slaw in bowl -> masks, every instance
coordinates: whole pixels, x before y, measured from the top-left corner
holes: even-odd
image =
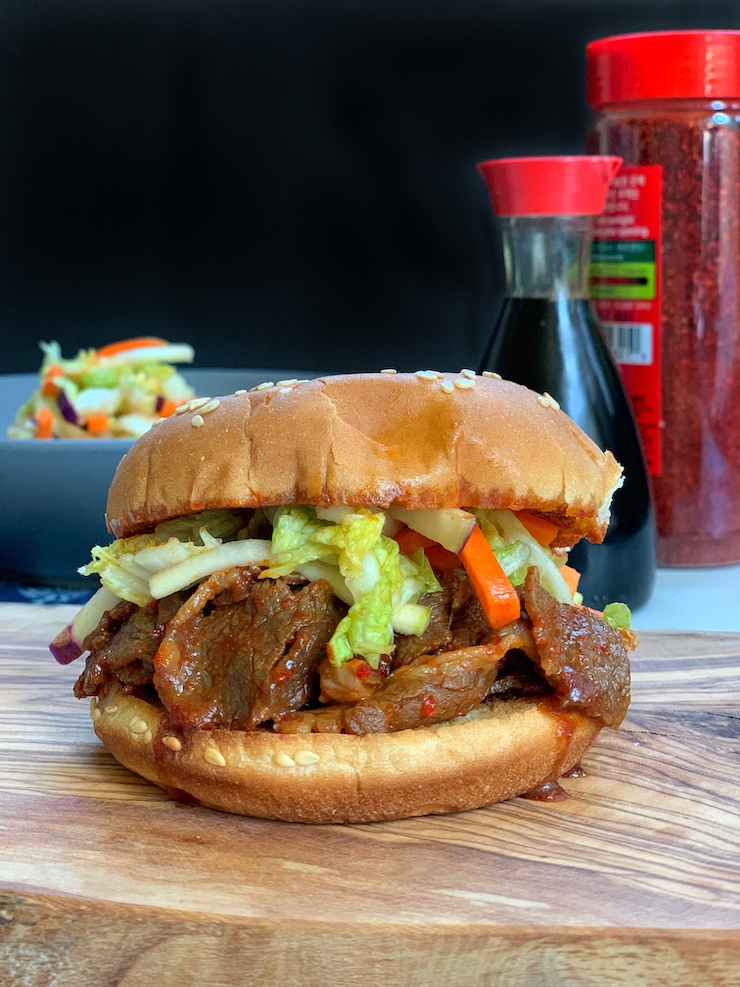
[[[194,391],[173,364],[192,363],[195,352],[190,345],[182,343],[173,344],[155,337],[139,337],[93,349],[80,350],[74,358],[64,359],[58,342],[40,343],[43,355],[37,388],[19,408],[7,432],[9,439],[108,439],[113,438],[136,439],[146,432],[157,419],[170,416],[179,405],[194,397]]]

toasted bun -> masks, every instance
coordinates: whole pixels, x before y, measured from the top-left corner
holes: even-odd
[[[203,403],[193,402],[139,439],[121,462],[110,489],[107,510],[108,527],[118,538],[148,530],[159,522],[207,508],[251,507],[297,503],[316,505],[509,508],[534,510],[561,518],[576,535],[600,541],[608,525],[611,495],[621,481],[621,469],[610,452],[603,452],[549,399],[511,382],[462,374],[380,374],[330,376],[303,382],[285,382]]]
[[[176,751],[177,742],[162,733],[162,710],[126,694],[113,682],[104,696],[91,707],[96,734],[121,764],[167,790],[185,793],[204,805],[237,814],[304,823],[368,822],[473,809],[526,793],[544,782],[556,779],[576,766],[598,733],[599,726],[579,713],[555,714],[545,704],[527,700],[495,701],[452,723],[389,734],[351,735],[306,734],[284,735],[263,731],[198,731]]]

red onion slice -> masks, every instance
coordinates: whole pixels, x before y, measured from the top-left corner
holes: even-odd
[[[69,423],[75,425],[79,425],[79,418],[72,403],[63,390],[60,390],[57,399],[58,406],[63,418]]]
[[[69,664],[82,654],[82,649],[79,643],[74,640],[72,633],[72,626],[68,625],[56,636],[49,646],[51,652],[57,662],[63,665]]]
[[[73,661],[83,653],[85,639],[97,626],[104,613],[120,602],[120,598],[102,585],[76,614],[71,624],[66,627],[54,638],[49,647],[55,659],[61,664],[67,664]]]

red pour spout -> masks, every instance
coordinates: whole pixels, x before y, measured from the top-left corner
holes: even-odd
[[[600,215],[603,211],[609,186],[622,163],[619,157],[595,155],[575,156],[523,157],[486,160],[476,165],[487,186],[494,213],[500,217],[534,215],[546,216],[563,215]]]

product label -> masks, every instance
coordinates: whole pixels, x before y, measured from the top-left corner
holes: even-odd
[[[623,167],[612,182],[604,212],[596,221],[590,269],[590,289],[607,341],[618,364],[633,405],[640,431],[650,475],[659,475],[661,471],[661,452],[660,297],[661,200],[662,170],[660,165]]]

